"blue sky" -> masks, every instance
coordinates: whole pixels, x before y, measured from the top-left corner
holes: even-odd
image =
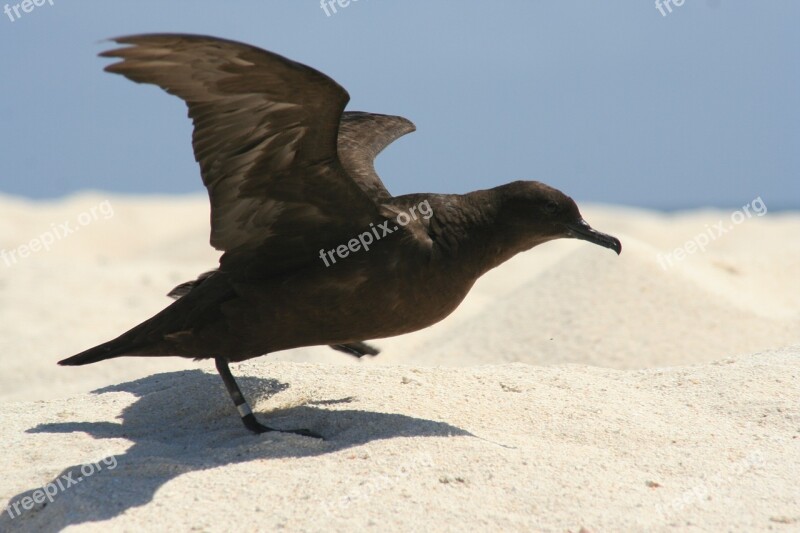
[[[487,1],[355,0],[328,17],[317,0],[182,1],[52,0],[13,20],[0,11],[0,193],[37,198],[59,197],[88,189],[136,194],[198,192],[203,190],[190,145],[191,128],[183,103],[154,87],[138,85],[101,70],[109,62],[96,55],[111,46],[104,38],[133,33],[176,32],[208,34],[248,42],[310,65],[337,80],[351,93],[350,109],[403,115],[416,123],[418,131],[398,141],[378,158],[378,169],[391,192],[464,192],[520,179],[537,179],[559,188],[579,200],[669,209],[706,206],[738,207],[761,195],[771,210],[800,206],[800,1],[690,0],[662,16],[652,1]]]

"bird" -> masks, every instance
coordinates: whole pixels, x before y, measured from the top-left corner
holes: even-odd
[[[324,438],[311,429],[282,429],[262,424],[255,416],[228,365],[289,348],[323,345],[357,356],[378,352],[365,341],[405,334],[431,326],[455,311],[480,276],[520,253],[557,238],[581,239],[621,254],[620,240],[590,227],[569,195],[538,181],[520,180],[464,194],[420,193],[392,196],[376,172],[373,160],[387,145],[416,129],[411,120],[398,116],[345,110],[349,93],[326,74],[277,54],[243,43],[209,36],[182,34],[141,34],[110,39],[120,46],[99,54],[116,60],[104,69],[138,83],[153,84],[184,101],[193,124],[192,146],[210,202],[210,244],[222,253],[216,268],[174,288],[169,294],[175,300],[157,314],[111,340],[60,361],[59,365],[78,366],[124,356],[211,358],[246,428],[254,433],[277,432]]]

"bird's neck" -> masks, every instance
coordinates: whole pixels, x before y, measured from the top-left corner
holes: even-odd
[[[434,212],[432,228],[435,233],[435,241],[440,251],[446,260],[461,268],[468,268],[476,278],[506,261],[518,253],[539,244],[531,241],[516,231],[511,231],[503,219],[503,194],[496,189],[488,189],[455,196],[454,201],[446,201]]]

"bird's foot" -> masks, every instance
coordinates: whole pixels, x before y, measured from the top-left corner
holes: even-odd
[[[257,420],[253,414],[249,414],[241,418],[248,430],[258,434],[269,432],[273,432],[290,433],[313,438],[324,440],[323,436],[317,433],[307,429],[295,429],[287,430],[274,428],[264,425],[257,421]]]

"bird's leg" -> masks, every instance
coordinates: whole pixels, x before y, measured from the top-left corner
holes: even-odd
[[[332,349],[343,352],[361,359],[365,355],[375,356],[379,354],[380,350],[362,341],[343,344],[329,345]]]
[[[273,428],[263,425],[257,421],[247,401],[244,397],[229,368],[227,359],[220,357],[215,358],[216,367],[239,413],[246,428],[258,434],[272,431],[290,433],[317,438],[323,438],[321,435],[306,429],[284,430]]]

